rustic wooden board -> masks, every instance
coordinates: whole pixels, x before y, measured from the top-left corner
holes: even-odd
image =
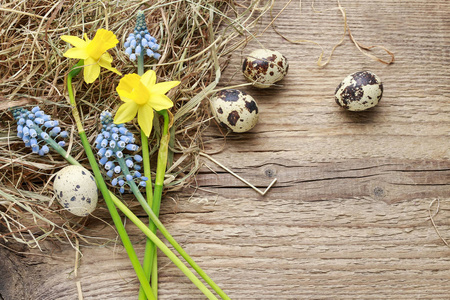
[[[359,52],[347,37],[342,46],[338,47],[329,65],[323,69],[314,64],[321,50],[313,44],[290,44],[270,29],[258,40],[266,47],[282,51],[290,60],[290,70],[282,85],[268,90],[243,88],[257,99],[260,110],[260,122],[250,133],[227,136],[225,148],[212,156],[263,190],[276,176],[278,182],[265,197],[261,196],[208,160],[197,177],[197,188],[168,195],[164,200],[161,219],[173,235],[214,280],[234,299],[318,299],[331,298],[448,299],[450,291],[450,249],[438,235],[429,218],[430,204],[434,213],[439,198],[440,208],[433,221],[444,239],[450,242],[450,100],[450,3],[444,0],[426,1],[358,1],[342,0],[354,38],[362,43],[383,45],[395,53],[395,64],[387,66],[371,60]],[[77,299],[76,281],[80,281],[84,299],[136,299],[138,284],[121,244],[110,243],[102,246],[81,246],[83,255],[76,277],[73,272],[75,253],[71,246],[48,242],[41,251],[33,251],[18,255],[0,247],[0,299]],[[278,30],[292,39],[309,39],[321,43],[327,55],[342,33],[342,20],[335,1],[326,1],[315,4],[318,10],[334,9],[320,14],[312,12],[310,1],[303,1],[302,11],[294,1],[274,24]],[[363,113],[347,113],[334,103],[333,93],[340,81],[351,72],[370,69],[384,81],[384,97],[377,108]],[[160,256],[160,299],[205,299],[202,295],[169,260]],[[243,78],[239,71],[243,53],[234,53],[222,81],[223,85],[243,83]],[[208,153],[219,150],[225,143],[218,129],[213,124],[205,136]],[[102,222],[91,220],[86,234],[114,238],[114,231]],[[138,252],[143,252],[144,241],[132,224],[127,224]],[[284,5],[286,1],[277,1],[275,15]],[[244,53],[259,46],[253,41]],[[98,213],[106,215],[106,207],[100,207]],[[378,56],[388,59],[382,51],[375,51]],[[269,21],[267,17],[260,26],[264,29]]]

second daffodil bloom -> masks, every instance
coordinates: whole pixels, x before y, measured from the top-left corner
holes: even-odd
[[[120,106],[115,115],[114,122],[116,125],[130,121],[138,114],[138,124],[147,137],[150,135],[152,129],[154,113],[153,110],[159,111],[173,107],[173,103],[165,94],[171,89],[181,83],[178,81],[173,81],[158,83],[156,85],[156,74],[153,70],[149,70],[143,74],[142,77],[136,74],[127,74],[121,79],[116,89],[121,99],[125,103]]]
[[[110,31],[103,29],[99,29],[92,40],[88,39],[86,33],[84,36],[85,40],[78,38],[79,37],[65,35],[60,38],[76,47],[67,50],[64,54],[64,56],[69,58],[84,59],[84,78],[86,83],[92,83],[99,77],[100,71],[100,67],[103,67],[120,75],[122,74],[116,69],[111,66],[112,58],[110,54],[106,51],[116,46],[118,41],[115,35]]]

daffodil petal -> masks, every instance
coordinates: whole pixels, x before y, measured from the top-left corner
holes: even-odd
[[[98,62],[98,63],[100,66],[105,68],[119,75],[122,75],[117,69],[111,66],[111,65],[112,57],[108,54],[110,53],[105,53],[105,54],[101,56]],[[109,60],[110,58],[111,60]]]
[[[134,102],[132,100],[121,105],[117,111],[114,118],[114,122],[115,124],[119,124],[131,121],[136,115],[138,111],[139,106]]]
[[[84,78],[86,83],[91,83],[95,81],[99,76],[100,72],[100,67],[98,63],[93,59],[90,57],[86,59],[85,58],[84,64],[85,62],[84,71]]]
[[[85,48],[87,45],[87,43],[83,40],[79,38],[74,36],[64,35],[60,37],[62,40],[69,43],[78,48]]]
[[[133,99],[132,99],[128,97],[119,95],[121,100],[124,102],[130,102],[130,101],[134,102]]]
[[[150,92],[156,94],[165,94],[171,89],[179,85],[181,83],[178,81],[170,81],[168,82],[164,82],[153,85],[150,89]]]
[[[149,70],[143,74],[141,78],[141,82],[150,89],[154,84],[155,86],[156,79],[156,75],[155,71],[151,70]]]
[[[87,45],[86,49],[90,56],[95,59],[98,60],[107,50],[112,48],[115,47],[118,42],[118,41],[115,35],[110,31],[103,29],[99,29],[91,42]]]
[[[153,109],[150,105],[146,104],[139,107],[138,114],[138,123],[141,129],[148,138],[150,134],[152,129],[153,121],[154,114]]]
[[[149,98],[148,104],[152,107],[157,111],[163,110],[164,109],[168,109],[172,107],[173,105],[173,101],[172,103],[171,99],[164,95],[160,94],[151,94]]]
[[[85,49],[81,48],[72,48],[68,50],[63,54],[65,57],[72,58],[81,59],[85,59],[89,57]]]
[[[107,52],[105,52],[100,58],[100,60],[102,60],[109,63],[112,63],[113,59],[111,55],[112,54],[110,54]]]
[[[122,75],[122,73],[115,68],[110,66],[108,67],[104,65],[100,64],[100,63],[99,61],[100,66],[101,66],[119,75]]]

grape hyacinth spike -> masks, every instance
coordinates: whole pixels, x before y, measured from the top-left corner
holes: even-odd
[[[64,140],[68,137],[67,131],[62,131],[59,126],[59,122],[55,120],[51,120],[50,116],[46,114],[37,106],[36,106],[31,109],[31,111],[24,108],[13,108],[12,113],[14,118],[17,122],[17,136],[24,141],[26,147],[30,147],[33,153],[36,153],[43,156],[49,152],[48,144],[53,141],[63,148],[66,144]]]
[[[130,33],[124,45],[125,47],[125,54],[131,59],[129,60],[135,61],[139,55],[146,55],[151,58],[154,57],[157,61],[162,56],[157,52],[160,48],[159,44],[157,44],[156,38],[152,37],[149,33],[145,20],[145,16],[142,11],[138,11],[136,24],[134,32]]]
[[[142,167],[138,164],[142,161],[142,156],[132,153],[140,148],[134,144],[135,140],[133,133],[128,131],[124,124],[114,124],[112,114],[107,111],[103,111],[100,116],[102,127],[101,131],[95,141],[97,154],[100,158],[99,162],[106,171],[106,175],[110,179],[113,186],[119,186],[119,193],[124,193],[125,189],[126,181],[136,181],[139,186],[144,187],[148,178],[143,176],[139,171]]]

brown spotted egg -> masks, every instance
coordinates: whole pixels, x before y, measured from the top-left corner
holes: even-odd
[[[242,70],[244,77],[256,87],[261,88],[267,88],[284,78],[287,73],[289,66],[287,59],[279,52],[266,49],[258,49],[250,53],[244,60]]]
[[[70,165],[60,170],[55,177],[53,186],[58,202],[67,210],[73,214],[81,217],[89,215],[96,207],[98,198],[98,192],[95,180],[91,173],[83,167],[74,165]]]
[[[370,71],[362,71],[360,72],[356,72],[346,77],[338,86],[335,93],[335,100],[337,104],[351,111],[361,111],[376,106],[381,99],[383,92],[383,85],[379,77]]]
[[[256,124],[258,120],[258,107],[256,101],[248,94],[242,91],[234,89],[228,89],[217,92],[215,96],[211,98],[211,109],[214,116],[219,123],[224,127],[228,128],[236,133],[245,132],[253,128]]]

